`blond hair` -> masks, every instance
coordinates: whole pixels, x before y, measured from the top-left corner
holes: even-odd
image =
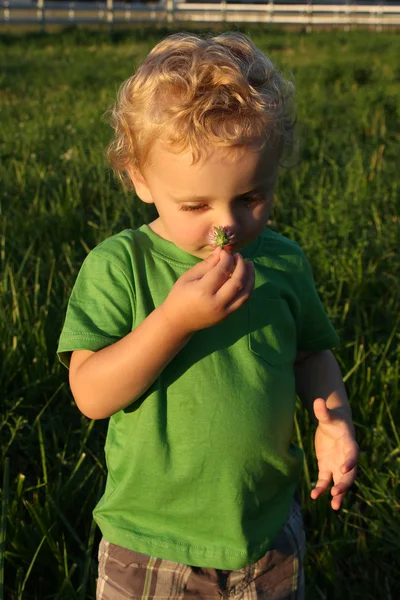
[[[247,35],[237,32],[229,32],[210,37],[184,33],[172,34],[158,43],[139,66],[136,72],[121,85],[116,102],[106,114],[115,133],[107,149],[107,158],[114,171],[128,188],[133,188],[127,169],[144,175],[152,145],[156,139],[167,144],[170,151],[178,153],[191,149],[195,164],[213,147],[261,150],[268,140],[272,143],[279,139],[282,149],[292,146],[295,122],[295,88],[293,83],[286,80],[268,58],[258,49]]]

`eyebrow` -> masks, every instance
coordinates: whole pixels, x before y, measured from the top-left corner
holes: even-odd
[[[174,200],[178,202],[207,202],[211,199],[210,198],[203,196],[188,196],[183,198],[179,198],[173,197]],[[242,198],[250,195],[254,193],[263,191],[263,186],[260,185],[255,188],[237,196],[235,196],[235,199],[240,198]]]

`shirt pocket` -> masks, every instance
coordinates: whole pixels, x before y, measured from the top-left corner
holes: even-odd
[[[249,313],[249,349],[267,363],[278,368],[286,366],[290,363],[293,365],[297,351],[296,326],[294,319],[288,304],[284,299],[271,299],[255,295],[248,301]]]

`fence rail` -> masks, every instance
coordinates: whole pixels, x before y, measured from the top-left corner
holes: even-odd
[[[367,5],[349,4],[313,4],[312,2],[300,4],[278,4],[271,1],[264,4],[229,4],[224,0],[218,3],[188,3],[175,0],[165,0],[158,3],[125,3],[108,0],[101,2],[71,2],[64,0],[56,1],[36,0],[38,2],[5,0],[0,0],[0,25],[40,25],[43,29],[45,25],[58,24],[96,24],[105,23],[111,24],[136,23],[217,23],[301,25],[310,29],[314,26],[341,26],[347,29],[359,26],[368,26],[380,30],[386,27],[400,27],[400,6],[376,4]]]

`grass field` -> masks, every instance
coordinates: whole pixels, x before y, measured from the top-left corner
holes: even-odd
[[[95,599],[96,553],[100,536],[90,514],[105,484],[104,445],[107,421],[90,421],[77,410],[68,388],[66,370],[59,365],[55,352],[70,292],[85,254],[104,238],[127,227],[137,227],[153,213],[120,187],[105,163],[104,148],[112,132],[101,116],[114,99],[118,85],[131,73],[134,66],[167,31],[146,30],[113,33],[71,30],[51,35],[14,35],[0,38],[1,85],[0,168],[2,193],[0,201],[0,391],[2,406],[0,421],[1,464],[4,468],[0,552],[0,600]],[[300,243],[313,265],[317,286],[342,342],[336,354],[342,368],[354,414],[361,454],[358,480],[338,515],[330,509],[328,495],[314,503],[309,499],[310,483],[315,480],[312,427],[305,413],[297,411],[295,441],[306,451],[307,463],[301,489],[308,540],[307,570],[307,600],[397,600],[400,596],[400,542],[399,497],[400,443],[396,426],[400,419],[399,379],[400,249],[399,196],[400,38],[394,34],[363,32],[298,33],[246,28],[247,34],[288,73],[292,71],[297,84],[300,146],[298,164],[282,171],[276,193],[272,227]]]

